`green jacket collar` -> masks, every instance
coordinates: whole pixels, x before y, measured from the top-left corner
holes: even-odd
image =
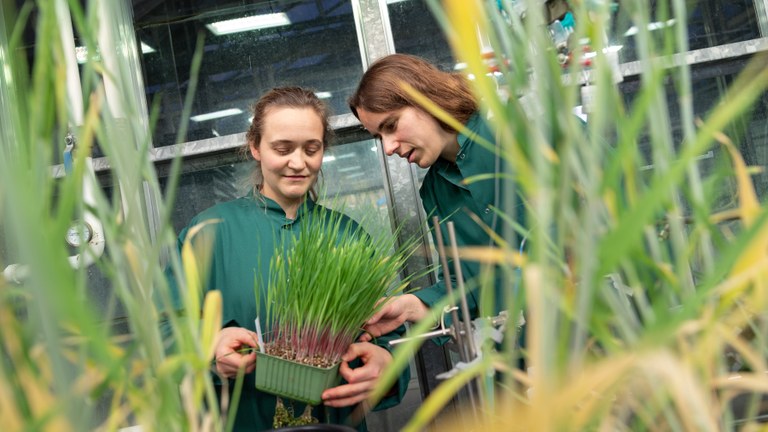
[[[297,210],[297,214],[295,219],[291,219],[287,218],[284,210],[277,202],[263,195],[254,193],[252,190],[244,197],[265,211],[270,216],[281,220],[286,224],[292,224],[298,221],[306,214],[312,211],[316,204],[307,193],[304,201]]]

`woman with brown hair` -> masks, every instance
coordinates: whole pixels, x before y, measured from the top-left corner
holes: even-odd
[[[491,246],[493,242],[483,225],[501,234],[496,209],[504,209],[502,202],[504,183],[498,175],[467,184],[464,180],[477,175],[501,173],[503,162],[497,151],[478,144],[479,139],[495,144],[495,135],[479,112],[478,103],[464,77],[457,73],[443,71],[422,59],[411,55],[394,54],[382,58],[373,63],[363,76],[356,91],[349,100],[349,107],[365,128],[380,142],[385,153],[389,156],[395,154],[423,168],[429,169],[419,190],[426,215],[439,217],[441,222],[453,221],[455,228],[458,246]],[[368,322],[363,340],[368,340],[396,328],[406,321],[414,322],[425,318],[429,308],[446,295],[445,282],[441,280],[437,284],[394,298]],[[420,93],[454,118],[467,129],[463,132],[456,130],[427,111],[405,90],[404,83]],[[462,273],[469,288],[476,287],[481,265],[464,260],[462,264]],[[477,316],[479,302],[475,291],[468,294],[468,304],[472,318]],[[501,275],[496,273],[497,306],[500,302]]]
[[[241,198],[218,204],[197,215],[179,235],[179,250],[191,227],[207,222],[193,238],[193,244],[210,245],[211,256],[204,290],[220,290],[222,295],[222,328],[217,335],[214,370],[217,375],[219,392],[232,388],[239,370],[243,368],[246,374],[239,403],[231,402],[237,408],[234,431],[272,429],[277,398],[255,388],[254,371],[258,366],[257,340],[254,320],[258,310],[265,310],[271,257],[285,236],[298,236],[302,220],[331,212],[319,212],[312,189],[317,180],[331,133],[328,108],[312,91],[297,87],[280,87],[267,92],[254,106],[252,123],[246,135],[247,152],[255,160],[252,192]],[[348,349],[339,370],[346,382],[323,393],[323,406],[314,407],[312,414],[322,422],[349,423],[352,408],[367,399],[382,372],[392,360],[385,337],[374,343],[353,343]],[[389,398],[378,405],[379,409],[397,404],[405,393],[409,377],[406,372],[400,378]],[[352,420],[359,430],[365,430],[365,423],[359,418]],[[292,409],[297,415],[303,412],[304,404],[296,403]],[[353,220],[341,214],[343,224],[357,226]],[[400,337],[399,331],[391,337]]]

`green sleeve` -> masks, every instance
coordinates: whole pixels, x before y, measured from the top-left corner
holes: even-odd
[[[406,367],[398,378],[397,382],[393,385],[392,390],[372,409],[376,411],[387,409],[399,404],[402,400],[408,387],[410,379],[410,367]],[[400,326],[399,328],[389,333],[383,335],[375,339],[374,343],[379,346],[385,349],[392,354],[393,347],[389,345],[389,341],[402,338],[406,331],[405,326]]]

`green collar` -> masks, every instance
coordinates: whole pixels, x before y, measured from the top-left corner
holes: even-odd
[[[282,219],[287,224],[292,224],[299,220],[306,214],[312,211],[316,204],[307,193],[304,201],[297,210],[297,214],[295,219],[288,219],[282,207],[275,201],[263,195],[254,193],[252,190],[244,198],[253,203],[271,216]]]

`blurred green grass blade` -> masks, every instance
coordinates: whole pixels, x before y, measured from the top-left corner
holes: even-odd
[[[766,56],[758,56],[751,62],[752,66],[745,71],[731,88],[728,100],[717,106],[704,122],[694,141],[684,146],[677,159],[673,161],[667,173],[654,177],[648,189],[639,199],[633,210],[618,222],[616,228],[607,234],[600,247],[601,272],[605,273],[616,266],[618,259],[626,254],[628,250],[637,246],[640,239],[636,233],[640,232],[642,226],[652,222],[654,215],[667,199],[664,191],[671,185],[679,184],[683,179],[687,166],[712,143],[714,136],[751,106],[755,99],[763,93],[768,86],[768,69],[755,70],[755,67],[765,64]]]

